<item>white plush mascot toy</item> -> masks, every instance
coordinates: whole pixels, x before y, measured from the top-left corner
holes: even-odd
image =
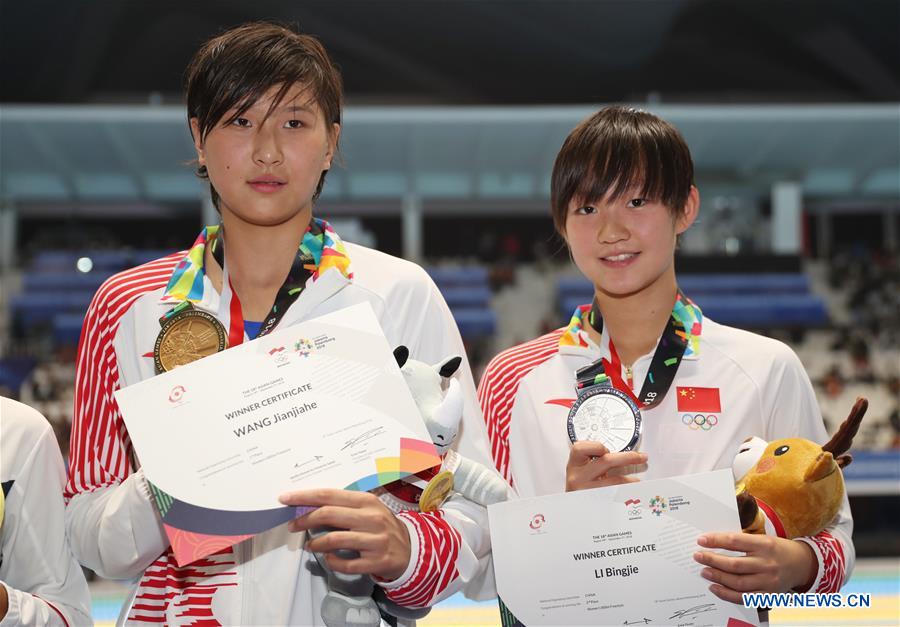
[[[394,351],[394,355],[436,448],[442,459],[442,464],[384,486],[378,496],[394,512],[414,510],[431,511],[438,509],[444,501],[454,493],[484,506],[505,500],[508,495],[508,485],[498,474],[450,449],[458,433],[463,410],[463,400],[458,380],[451,378],[463,360],[460,356],[450,356],[433,365],[408,359],[409,350],[402,345]],[[382,616],[413,620],[424,617],[431,609],[412,609],[399,606],[390,601],[369,576],[335,573],[328,567],[323,555],[317,554],[318,562],[326,573],[329,591],[322,603],[321,614],[327,627],[375,627],[381,623]],[[336,552],[341,558],[352,559],[359,556],[355,551],[341,550]],[[322,528],[308,532],[315,538],[333,529]]]

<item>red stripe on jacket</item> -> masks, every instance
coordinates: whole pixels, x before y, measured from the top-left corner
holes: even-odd
[[[509,466],[509,426],[513,403],[523,378],[558,352],[560,338],[565,329],[559,329],[543,336],[503,351],[491,360],[486,368],[478,388],[477,397],[483,413],[491,446],[491,452],[495,466],[502,476],[512,484],[513,480]]]

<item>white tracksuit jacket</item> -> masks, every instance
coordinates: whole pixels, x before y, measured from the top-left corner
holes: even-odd
[[[289,533],[283,525],[194,564],[178,568],[142,475],[133,460],[133,451],[112,394],[114,390],[154,376],[153,347],[160,329],[159,318],[175,304],[160,301],[171,274],[186,253],[179,253],[115,275],[99,289],[87,313],[78,354],[67,523],[73,550],[81,562],[107,578],[137,580],[135,593],[120,615],[120,623],[163,622],[168,625],[210,624],[235,625],[321,625],[320,603],[327,589],[312,556],[300,547],[301,535]],[[423,269],[409,262],[350,243],[345,245],[353,278],[331,267],[303,290],[278,324],[279,329],[357,303],[370,302],[391,345],[407,345],[413,358],[432,364],[448,354],[465,355],[460,335],[444,299]],[[413,556],[404,576],[383,585],[395,602],[411,607],[431,605],[461,588],[474,597],[493,594],[493,574],[485,508],[452,497],[438,513],[399,515],[409,529]],[[490,467],[483,422],[477,404],[472,376],[465,358],[459,376],[465,399],[465,415],[457,444],[461,453]],[[203,301],[194,305],[222,318],[218,294],[204,274]]]
[[[0,622],[0,627],[52,625],[91,625],[90,594],[80,566],[73,556],[65,536],[63,490],[65,483],[65,471],[61,454],[51,426],[38,411],[20,403],[0,396],[0,480],[4,494],[5,506],[0,528],[0,584],[6,587],[9,601],[7,614]]]
[[[665,399],[652,409],[643,409],[643,431],[637,450],[648,453],[647,465],[627,468],[625,473],[649,480],[731,467],[741,442],[751,435],[770,440],[799,436],[822,444],[828,440],[811,384],[797,356],[788,346],[775,340],[719,324],[705,317],[699,330],[699,351],[686,354]],[[582,327],[581,316],[590,308],[585,306],[576,311],[569,326],[512,348],[496,356],[487,367],[478,390],[496,466],[523,498],[565,491],[565,470],[571,445],[567,431],[568,410],[576,398],[574,371],[603,357],[607,362],[607,372],[616,371],[624,382],[628,380],[626,369],[612,354],[606,329],[601,335],[601,346],[594,344]],[[813,548],[820,566],[810,592],[835,592],[849,579],[856,553],[851,539],[853,524],[846,495],[835,523],[814,537],[800,538]],[[717,388],[721,411],[698,414],[678,410],[678,388]],[[635,361],[630,385],[639,390],[647,374],[654,350]]]

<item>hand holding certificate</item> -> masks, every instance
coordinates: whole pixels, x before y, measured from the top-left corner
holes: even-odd
[[[311,552],[323,554],[328,565],[332,570],[348,574],[372,574],[387,580],[394,580],[401,576],[408,565],[410,557],[410,541],[406,526],[372,493],[329,489],[321,489],[294,492],[281,496],[281,502],[289,505],[318,506],[318,508],[291,522],[288,527],[293,533],[325,528],[339,530],[326,533],[317,533],[307,542],[306,549]],[[348,557],[348,552],[357,551],[358,557]]]
[[[722,601],[708,590],[709,582],[700,575],[701,565],[694,561],[698,536],[710,531],[740,531],[730,469],[713,472],[505,502],[489,507],[494,564],[504,624],[543,625],[722,625],[737,626],[758,625],[756,611]]]
[[[733,603],[742,603],[742,592],[781,592],[794,589],[808,590],[814,580],[818,567],[818,560],[807,543],[767,535],[744,533],[706,533],[698,539],[698,544],[705,549],[723,549],[745,553],[742,557],[734,558],[709,550],[697,552],[693,557],[697,562],[707,566],[700,574],[713,583],[710,589],[716,596]]]
[[[278,496],[288,491],[329,488],[365,491],[441,463],[373,312],[368,305],[357,305],[259,338],[116,392],[116,397],[179,564],[185,564],[293,519],[305,512],[278,502]]]

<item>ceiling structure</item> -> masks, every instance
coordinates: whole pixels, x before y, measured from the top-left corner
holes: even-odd
[[[545,209],[553,160],[568,131],[595,108],[583,106],[550,107],[350,107],[345,113],[340,163],[329,175],[322,200],[359,206],[362,202],[382,201],[399,208],[397,201],[412,193],[424,201],[475,206],[510,200],[516,209],[532,204],[540,212]],[[718,105],[662,105],[647,107],[680,128],[691,148],[699,184],[723,184],[765,195],[776,181],[800,182],[807,196],[900,199],[900,106],[893,104],[864,105]],[[0,110],[1,161],[0,166],[0,196],[14,203],[196,202],[207,193],[189,166],[194,153],[181,106],[4,106]]]
[[[343,71],[349,104],[423,104],[456,105],[567,104],[625,101],[693,103],[900,102],[900,4],[894,0],[507,0],[305,0],[152,0],[81,0],[77,2],[0,0],[0,101],[36,103],[179,103],[184,69],[201,42],[227,28],[250,20],[267,19],[296,24],[321,38]]]
[[[323,198],[337,205],[385,202],[389,212],[408,194],[449,206],[512,200],[511,209],[545,208],[552,161],[567,131],[602,102],[636,103],[673,121],[685,134],[696,161],[699,182],[739,187],[764,196],[775,180],[799,181],[808,195],[842,199],[899,199],[900,193],[900,3],[895,0],[753,0],[476,0],[434,1],[154,0],[85,0],[78,2],[0,0],[0,200],[18,205],[44,203],[144,203],[162,211],[168,202],[196,203],[205,193],[188,164],[193,155],[181,102],[182,72],[199,43],[228,27],[261,18],[296,24],[321,38],[343,72],[348,98],[342,142],[343,165],[330,174]]]

